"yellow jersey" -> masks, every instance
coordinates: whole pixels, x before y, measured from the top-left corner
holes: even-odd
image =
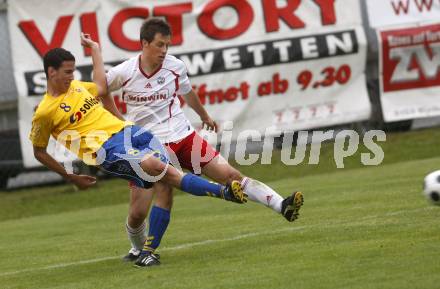
[[[126,126],[133,123],[120,120],[104,108],[97,97],[98,93],[98,89],[96,84],[92,82],[82,82],[73,80],[67,92],[56,97],[50,95],[46,93],[33,116],[31,133],[29,137],[34,146],[46,148],[51,135],[60,143],[88,164],[95,164],[95,153],[102,145],[107,140],[115,133],[120,131]]]

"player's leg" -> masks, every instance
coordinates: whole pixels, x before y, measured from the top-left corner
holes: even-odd
[[[137,126],[127,126],[120,132],[114,135],[104,143],[102,147],[97,153],[101,168],[119,177],[133,181],[139,186],[146,188],[152,187],[152,184],[160,180],[165,183],[188,193],[198,196],[212,196],[239,203],[243,203],[247,201],[246,197],[241,190],[241,184],[238,182],[225,186],[211,182],[192,174],[185,174],[170,165],[167,150],[150,132]]]
[[[248,196],[249,200],[262,204],[283,215],[290,222],[294,221],[299,216],[299,210],[303,203],[303,197],[301,192],[294,192],[291,196],[284,198],[267,185],[257,180],[247,177],[243,177],[240,172],[231,166],[221,155],[217,155],[212,161],[203,166],[202,170],[203,174],[220,183],[230,182],[233,180],[240,180],[244,193]]]
[[[147,235],[145,229],[143,236],[144,236],[143,241],[140,247],[134,247],[132,242],[132,247],[124,260],[135,261],[137,260],[143,248],[144,249],[153,252],[159,247],[162,238],[167,228],[170,218],[170,214],[173,201],[173,196],[172,187],[162,182],[158,182],[154,184],[152,189],[153,193],[148,195],[150,196],[149,200],[141,200],[138,202],[134,201],[130,203],[130,208],[129,213],[135,215],[131,218],[139,219],[135,217],[143,218],[142,224],[145,224],[145,219],[148,214],[152,200],[153,194],[155,197],[155,201],[151,211],[149,220],[148,243],[147,240]],[[170,147],[166,146],[170,159],[175,153]],[[131,190],[133,195],[133,189],[136,191],[147,191],[139,187],[135,187]],[[178,161],[176,157],[173,161]],[[149,207],[145,207],[147,203]],[[179,168],[181,166],[177,164]]]
[[[136,186],[132,182],[130,185],[130,195],[129,214],[127,218],[126,228],[127,234],[132,246],[128,253],[124,258],[125,261],[136,261],[145,245],[150,246],[155,249],[159,246],[161,240],[167,228],[170,217],[170,212],[172,205],[173,196],[172,195],[172,188],[160,182],[154,184],[153,189],[146,189]],[[153,197],[155,194],[155,204],[154,204],[150,214],[148,240],[154,239],[153,244],[148,244],[147,240],[145,219],[149,212]]]
[[[154,136],[147,131],[143,131],[138,127],[135,126],[126,128],[122,131],[112,136],[108,141],[104,143],[101,150],[97,153],[99,158],[104,158],[100,167],[113,175],[133,181],[139,186],[147,189],[151,188],[153,183],[160,180],[165,183],[197,196],[212,196],[239,203],[243,203],[247,201],[246,197],[242,190],[240,182],[234,182],[230,185],[224,186],[208,181],[192,174],[185,174],[169,164],[166,150]],[[136,260],[136,265],[141,266],[149,266],[159,264],[157,255],[150,252],[144,258]]]
[[[220,183],[230,183],[234,180],[240,181],[242,185],[246,183],[246,187],[243,187],[245,194],[248,195],[250,200],[257,202],[270,207],[280,214],[283,210],[283,198],[273,190],[264,184],[255,180],[248,178],[244,178],[238,170],[234,168],[204,139],[195,132],[175,144],[170,145],[175,152],[182,167],[195,171],[201,168],[201,172],[205,175]],[[286,208],[289,201],[284,202]]]
[[[281,213],[281,205],[284,198],[266,185],[260,182],[247,177],[243,177],[239,171],[231,166],[221,155],[219,155],[211,161],[205,165],[202,169],[203,174],[213,179],[218,182],[223,183],[229,182],[233,180],[241,181],[243,189],[248,196],[249,200],[262,204],[271,208],[276,212]]]
[[[151,176],[157,176],[166,171],[160,182],[173,186],[191,194],[198,196],[212,196],[235,202],[242,203],[246,202],[247,200],[241,188],[241,184],[237,181],[233,181],[231,185],[224,186],[211,182],[192,174],[184,174],[173,167],[166,164],[157,158],[146,158],[140,163],[143,170]],[[159,245],[162,237],[168,225],[170,217],[169,211],[158,207],[153,207],[150,216],[150,230],[144,248],[135,263],[136,267],[146,267],[160,265],[159,256],[153,252]]]
[[[149,220],[149,230],[147,238],[143,248],[144,251],[154,252],[159,246],[163,236],[168,226],[170,219],[170,214],[172,203],[172,187],[162,182],[156,182],[153,187],[156,197],[155,205],[151,209]]]
[[[167,163],[163,162],[160,157],[151,157],[154,155],[146,155],[140,163],[140,165],[144,172],[150,176],[155,177],[162,175],[161,181],[167,184],[180,189],[183,191],[196,196],[206,196],[215,197],[238,203],[245,203],[247,200],[241,189],[241,184],[238,182],[233,182],[229,185],[225,186],[207,180],[190,173],[185,174]]]
[[[173,203],[173,191],[172,187],[162,182],[159,182],[154,184],[153,188],[155,196],[155,206],[168,210],[171,210]]]
[[[170,212],[172,205],[172,188],[168,185],[161,182],[154,183],[153,189],[156,196],[155,204],[151,210],[149,220],[149,229],[147,238],[142,250],[136,259],[135,266],[142,267],[160,265],[159,255],[154,252],[158,248],[170,222]]]
[[[241,182],[244,192],[252,201],[260,203],[269,207],[275,211],[282,214],[288,221],[294,221],[298,216],[298,212],[303,202],[303,198],[301,192],[295,192],[290,196],[284,199],[272,189],[266,185],[256,180],[242,176],[240,172],[234,168],[204,139],[195,132],[172,146],[176,147],[175,151],[182,166],[183,167],[193,171],[202,168],[201,172],[205,175],[220,183],[229,183],[235,179]]]
[[[153,196],[153,189],[146,189],[136,186],[132,183],[130,183],[130,199],[129,206],[128,215],[126,223],[126,230],[128,238],[131,244],[131,248],[128,254],[122,259],[125,261],[135,261],[139,256],[142,250],[146,240],[146,224],[145,219],[148,214],[151,204]]]

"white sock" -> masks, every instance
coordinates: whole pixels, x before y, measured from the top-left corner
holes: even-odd
[[[271,208],[275,211],[279,213],[281,212],[281,205],[284,198],[277,193],[269,187],[263,183],[253,179],[246,177],[242,180],[241,184],[244,191],[248,196],[248,199],[255,202],[260,203],[266,206]]]
[[[145,220],[140,227],[136,228],[132,228],[128,225],[128,221],[126,224],[126,230],[129,241],[131,242],[132,248],[141,251],[143,247],[146,240],[147,235],[146,230],[146,225]]]

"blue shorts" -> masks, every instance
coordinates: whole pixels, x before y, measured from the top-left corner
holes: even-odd
[[[143,158],[147,155],[151,155],[158,158],[165,163],[169,163],[169,159],[167,151],[157,138],[154,137],[150,132],[145,130],[138,126],[127,126],[119,132],[115,134],[107,140],[97,152],[99,167],[104,170],[115,176],[134,182],[137,186],[145,188],[150,188],[154,185],[143,176],[144,172],[141,171],[140,164]]]

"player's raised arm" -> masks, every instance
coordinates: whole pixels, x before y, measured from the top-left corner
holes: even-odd
[[[121,120],[123,120],[124,122],[125,119],[121,113],[116,106],[116,105],[112,96],[113,95],[107,94],[101,97],[101,101],[105,109],[112,113],[115,116]]]
[[[98,95],[99,97],[107,95],[108,91],[107,87],[105,71],[104,65],[100,49],[99,44],[91,39],[89,34],[81,33],[81,44],[85,47],[91,48],[92,53],[93,69],[93,81],[98,87]]]

